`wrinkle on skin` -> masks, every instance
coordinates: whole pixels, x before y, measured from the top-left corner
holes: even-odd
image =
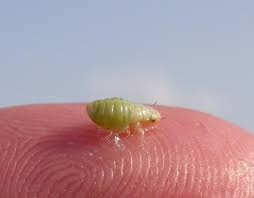
[[[95,125],[91,122],[86,113],[84,104],[53,104],[49,105],[32,105],[0,109],[0,173],[3,177],[0,182],[0,197],[85,197],[150,197],[254,197],[254,137],[246,131],[230,123],[207,114],[181,108],[155,106],[165,118],[152,129],[146,131],[141,149],[139,140],[135,135],[121,138],[124,149],[118,149],[113,145],[103,141],[104,133],[98,133]]]

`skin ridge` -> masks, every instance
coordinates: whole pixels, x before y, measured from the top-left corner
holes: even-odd
[[[87,105],[87,111],[91,120],[101,127],[107,130],[115,130],[119,132],[124,130],[128,130],[131,125],[146,123],[151,122],[151,120],[155,120],[157,118],[158,112],[149,107],[140,104],[132,103],[127,100],[120,98],[108,98],[110,99],[98,100],[92,102]]]

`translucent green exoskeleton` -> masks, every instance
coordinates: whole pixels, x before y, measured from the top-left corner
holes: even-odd
[[[151,107],[140,104],[130,102],[124,99],[115,97],[116,98],[109,98],[101,100],[97,100],[87,104],[86,109],[90,118],[98,127],[102,128],[111,133],[118,134],[128,131],[128,134],[133,134],[137,133],[142,136],[144,135],[144,131],[148,128],[154,125],[160,121],[161,117],[159,112]]]

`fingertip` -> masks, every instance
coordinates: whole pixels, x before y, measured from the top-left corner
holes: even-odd
[[[252,180],[254,176],[253,155],[254,143],[253,136],[243,129],[216,117],[196,111],[180,108],[156,107],[165,118],[153,129],[147,131],[144,136],[144,146],[140,148],[140,142],[136,136],[124,137],[120,139],[125,149],[117,149],[100,138],[105,135],[98,133],[95,125],[91,122],[86,113],[84,104],[63,104],[59,105],[36,105],[4,109],[0,109],[0,148],[5,148],[0,156],[1,164],[0,174],[5,177],[0,186],[3,190],[0,195],[4,197],[26,196],[31,197],[41,197],[45,196],[52,197],[58,195],[62,197],[80,197],[85,196],[102,197],[106,195],[116,197],[122,196],[143,197],[149,196],[154,197],[242,197],[254,197],[252,190],[254,184]]]

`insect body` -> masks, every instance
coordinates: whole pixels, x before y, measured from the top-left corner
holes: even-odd
[[[123,132],[128,131],[129,134],[138,133],[143,135],[145,129],[153,125],[159,121],[161,117],[158,111],[150,107],[139,104],[128,102],[130,101],[120,98],[107,98],[109,99],[97,100],[88,104],[87,104],[86,108],[90,119],[94,122],[100,127],[110,132],[114,133],[119,134]]]

